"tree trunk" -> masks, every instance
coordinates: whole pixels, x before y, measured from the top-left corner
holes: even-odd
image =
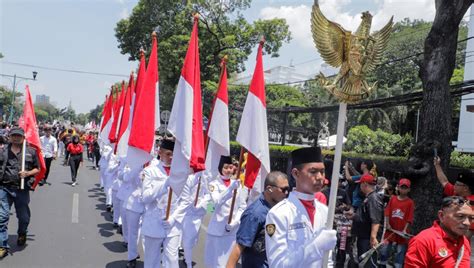
[[[413,180],[412,193],[415,203],[415,214],[414,231],[417,232],[430,226],[436,218],[442,196],[442,188],[437,179],[432,165],[435,147],[442,160],[442,165],[445,171],[449,165],[449,159],[451,151],[452,133],[451,129],[452,103],[449,88],[449,82],[455,66],[458,32],[460,22],[473,0],[436,0],[436,15],[431,29],[425,41],[424,50],[424,59],[419,73],[423,86],[423,97],[420,115],[420,129],[419,142],[414,146],[410,156],[410,169]]]

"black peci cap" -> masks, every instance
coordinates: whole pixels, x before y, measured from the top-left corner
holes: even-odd
[[[307,148],[302,148],[295,150],[291,152],[292,161],[292,165],[293,167],[297,166],[301,164],[317,162],[323,162],[321,151],[321,147],[309,147]]]
[[[167,139],[163,139],[161,142],[160,148],[173,151],[175,143],[173,140]]]
[[[467,185],[470,189],[472,195],[474,192],[474,174],[471,172],[463,172],[459,174],[457,180],[458,181]]]

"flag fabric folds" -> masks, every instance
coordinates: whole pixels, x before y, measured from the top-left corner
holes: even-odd
[[[126,161],[132,169],[141,167],[146,163],[151,160],[153,156],[155,130],[159,128],[160,124],[159,95],[158,91],[159,87],[158,62],[157,45],[156,32],[152,34],[152,49],[150,55],[142,88],[137,88],[137,92],[135,100],[133,115],[128,143],[129,147],[127,151]]]
[[[124,99],[125,99],[125,83],[123,80],[121,87],[120,95],[118,97],[116,102],[115,103],[113,120],[108,137],[111,144],[116,144],[117,142],[117,138],[118,130],[121,118],[122,111]]]
[[[263,40],[259,45],[257,55],[257,61],[242,115],[236,140],[248,151],[248,157],[245,172],[245,186],[258,192],[263,191],[264,185],[263,185],[265,177],[270,171],[270,166],[268,140],[267,115],[266,110],[265,88],[262,55]]]
[[[221,155],[230,156],[229,133],[229,124],[228,101],[227,74],[226,63],[223,59],[221,74],[219,82],[219,87],[216,93],[209,120],[208,130],[207,131],[208,145],[205,164],[206,168],[204,176],[209,181],[215,178],[219,175],[218,167]]]
[[[24,129],[25,133],[25,138],[28,143],[28,145],[32,147],[36,150],[36,154],[38,158],[40,166],[40,171],[35,177],[35,181],[32,186],[33,190],[39,182],[44,178],[46,170],[46,165],[42,153],[41,148],[41,144],[39,135],[37,127],[37,123],[35,115],[34,108],[30,91],[28,86],[26,86],[25,93],[25,101],[23,113],[23,120],[20,126]]]
[[[112,86],[110,94],[104,105],[103,115],[102,116],[100,130],[99,136],[100,146],[102,147],[107,144],[110,144],[109,140],[109,136],[110,130],[112,123],[112,115],[113,117],[112,110],[114,105],[113,96],[113,88]]]
[[[180,194],[188,175],[193,172],[201,171],[205,169],[205,155],[203,129],[200,77],[199,52],[198,41],[198,18],[195,16],[193,28],[182,70],[173,104],[168,126],[168,131],[176,138],[173,154],[173,159],[170,172],[170,185],[175,193]]]
[[[115,150],[118,157],[121,158],[125,157],[128,149],[128,144],[130,128],[129,129],[130,123],[130,117],[133,111],[131,107],[132,103],[132,99],[134,94],[134,77],[132,72],[130,76],[129,83],[128,82],[127,92],[125,96],[124,103],[122,110],[121,120],[118,129],[117,141]]]

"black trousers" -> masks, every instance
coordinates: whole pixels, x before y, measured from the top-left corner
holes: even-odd
[[[45,183],[48,178],[50,170],[50,167],[53,160],[53,157],[48,157],[50,158],[44,158],[45,162],[46,168],[45,176],[43,180],[44,180]]]
[[[80,165],[82,159],[82,155],[73,155],[71,154],[69,158],[69,164],[71,172],[71,177],[73,182],[76,182],[77,175],[78,169]]]
[[[94,151],[95,161],[95,165],[98,169],[99,165],[99,162],[101,158],[101,155],[99,151]]]

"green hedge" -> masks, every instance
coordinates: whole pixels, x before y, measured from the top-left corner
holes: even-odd
[[[370,159],[376,162],[383,172],[383,166],[387,166],[387,171],[394,172],[396,171],[397,167],[403,167],[407,165],[407,156],[390,156],[371,153],[361,153],[353,151],[347,151],[342,153],[343,161],[347,158],[356,159]],[[288,159],[292,151],[302,147],[296,146],[269,145],[270,152],[271,164],[271,170],[279,170],[286,173]],[[474,156],[453,151],[451,155],[451,166],[455,167],[459,167],[467,169],[474,169]],[[240,153],[240,146],[237,142],[233,141],[230,143],[231,147],[231,154],[237,157]],[[327,150],[323,150],[323,155],[334,155],[335,151]]]

